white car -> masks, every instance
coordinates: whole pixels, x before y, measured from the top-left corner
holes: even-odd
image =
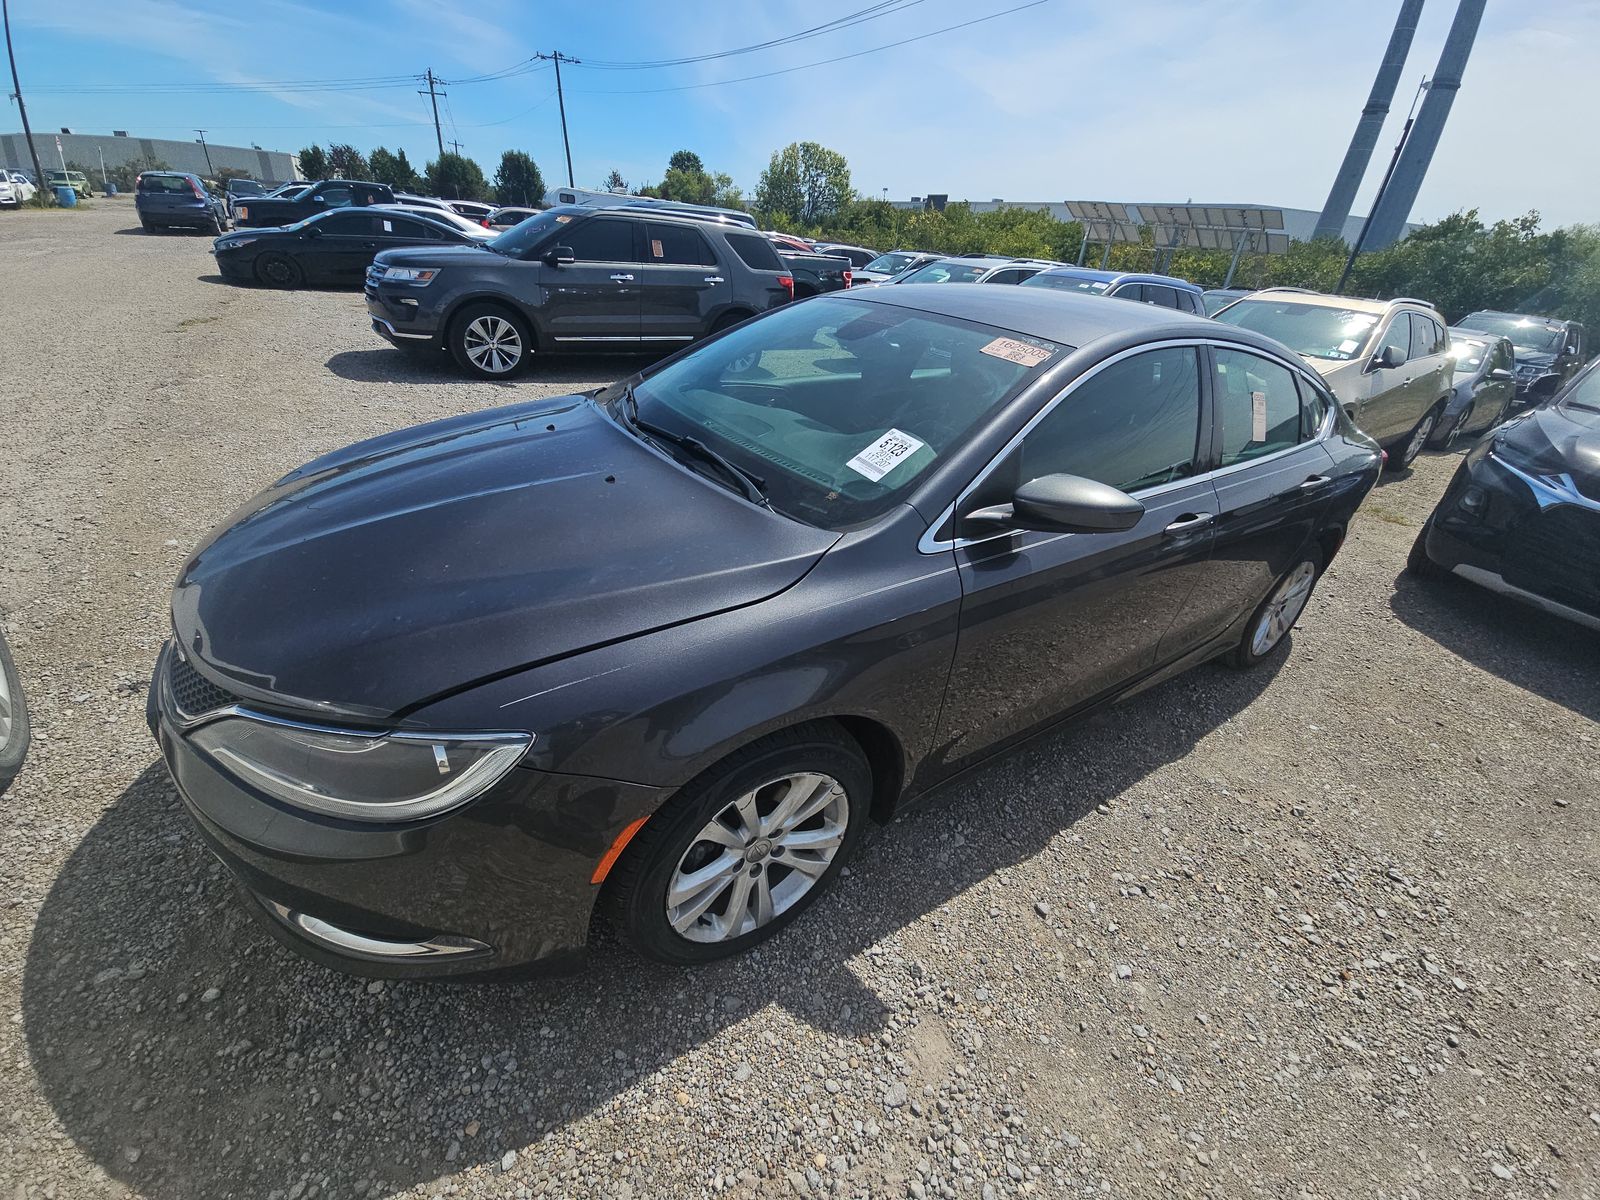
[[[449,226],[468,236],[481,241],[486,241],[499,235],[502,231],[486,227],[448,209],[440,209],[425,205],[408,203],[398,203],[390,205],[370,205],[373,210],[391,210],[402,211],[428,218]]]
[[[18,207],[28,202],[35,196],[37,189],[19,172],[0,170],[0,207]]]

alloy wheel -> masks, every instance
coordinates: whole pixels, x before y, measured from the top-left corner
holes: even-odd
[[[1464,410],[1456,420],[1446,436],[1444,442],[1444,449],[1452,449],[1459,439],[1468,420],[1469,412]]]
[[[0,752],[4,752],[9,745],[12,737],[15,721],[13,701],[8,680],[3,665],[0,665]]]
[[[697,942],[716,944],[760,929],[800,901],[824,875],[844,842],[849,826],[850,800],[842,785],[830,775],[806,772],[783,776],[744,793],[721,810],[700,830],[670,877],[665,898],[667,922],[681,937]]]
[[[1315,578],[1315,566],[1311,561],[1302,563],[1280,583],[1265,607],[1252,636],[1251,653],[1258,658],[1264,656],[1278,643],[1299,618],[1310,596]]]
[[[293,285],[296,279],[296,272],[291,262],[283,257],[272,257],[263,262],[261,267],[262,273],[271,285],[279,287],[288,287]]]
[[[1432,431],[1437,418],[1433,412],[1429,412],[1421,420],[1415,430],[1406,450],[1403,460],[1403,465],[1410,465],[1420,453]]]
[[[466,326],[463,336],[464,351],[468,359],[478,368],[488,373],[503,374],[512,371],[520,361],[523,353],[522,336],[510,321],[496,315],[484,315],[474,319]]]

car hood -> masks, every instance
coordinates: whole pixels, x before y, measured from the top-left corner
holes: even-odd
[[[505,407],[405,430],[336,452],[292,472],[231,514],[184,566],[172,600],[174,635],[187,657],[216,682],[247,699],[349,714],[387,717],[480,680],[767,598],[798,581],[839,536],[763,510],[653,451],[582,396]]]
[[[415,247],[380,251],[373,260],[375,264],[399,266],[429,266],[442,267],[456,263],[472,265],[484,263],[486,254],[494,256],[495,251],[488,251],[481,243]]]
[[[1529,366],[1542,370],[1547,370],[1553,366],[1556,357],[1553,353],[1538,351],[1521,347],[1515,347],[1515,361],[1518,368]]]
[[[1580,492],[1594,499],[1600,499],[1600,414],[1567,404],[1542,407],[1503,426],[1495,437],[1492,448],[1497,454],[1519,468],[1532,474],[1548,476],[1569,476]]]

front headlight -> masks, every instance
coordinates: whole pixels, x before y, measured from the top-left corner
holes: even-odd
[[[203,726],[190,735],[195,746],[241,780],[289,804],[323,814],[361,821],[398,822],[433,816],[467,802],[484,792],[512,769],[534,739],[525,733],[427,735],[423,733],[365,733],[279,722],[249,716],[228,717]]]
[[[383,281],[407,283],[417,286],[425,286],[433,280],[437,273],[437,269],[429,268],[416,268],[385,266],[383,270]]]
[[[216,250],[221,251],[235,250],[261,239],[253,236],[235,238],[219,239],[216,244]]]

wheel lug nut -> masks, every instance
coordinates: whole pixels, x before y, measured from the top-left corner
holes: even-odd
[[[784,852],[784,847],[780,846],[776,846],[771,850],[771,855],[774,857],[782,856]]]
[[[755,877],[759,876],[761,869],[760,864],[750,866],[749,874],[751,877]]]

